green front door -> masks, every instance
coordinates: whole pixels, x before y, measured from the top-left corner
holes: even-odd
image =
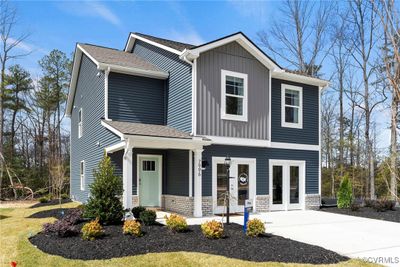
[[[138,155],[139,161],[139,174],[138,178],[139,182],[139,201],[141,206],[150,207],[160,207],[161,205],[160,201],[161,195],[161,168],[162,160],[161,156],[143,155]]]

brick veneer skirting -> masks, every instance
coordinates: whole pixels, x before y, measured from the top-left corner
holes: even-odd
[[[315,210],[319,209],[321,201],[321,198],[319,194],[309,194],[305,196],[305,209],[310,210]]]
[[[184,196],[170,195],[162,195],[162,208],[167,211],[175,212],[189,217],[193,216],[193,210],[194,206],[193,197]]]
[[[255,202],[254,207],[256,212],[265,212],[269,211],[269,195],[256,195],[255,200]]]

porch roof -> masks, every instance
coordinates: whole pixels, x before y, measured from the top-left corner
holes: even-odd
[[[193,137],[190,133],[184,132],[169,126],[164,125],[160,125],[139,123],[128,122],[118,121],[114,121],[102,120],[102,122],[110,126],[119,132],[124,135],[144,136],[153,137],[169,138],[186,139],[193,139]],[[211,141],[204,137],[199,137],[204,141]]]

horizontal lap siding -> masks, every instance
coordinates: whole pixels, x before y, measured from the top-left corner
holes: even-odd
[[[318,194],[318,188],[319,182],[318,178],[319,168],[318,166],[319,152],[317,151],[289,150],[285,149],[259,148],[253,147],[231,146],[212,145],[205,147],[203,154],[203,160],[207,160],[209,164],[203,172],[203,179],[202,184],[203,196],[212,196],[212,157],[226,157],[227,155],[231,157],[252,158],[256,158],[257,178],[256,184],[257,188],[257,195],[264,195],[269,193],[269,160],[272,159],[297,160],[306,160],[306,194]]]
[[[178,55],[154,46],[139,40],[136,40],[135,45],[133,49],[133,53],[157,66],[170,74],[168,81],[167,121],[167,125],[171,126],[182,131],[191,132],[192,102],[192,81],[191,66],[180,59]]]
[[[257,139],[268,139],[268,110],[269,70],[235,41],[228,44],[203,53],[200,56],[197,60],[197,135],[204,135]],[[221,119],[221,69],[248,74],[248,122]]]
[[[166,111],[166,107],[165,98],[166,94],[165,81],[163,80],[149,78],[116,73],[110,73],[109,78],[109,118],[113,120],[164,125],[166,121],[165,115]]]
[[[319,87],[314,86],[275,79],[272,79],[272,113],[272,134],[271,132],[273,142],[281,142],[305,144],[318,145],[319,141]],[[303,129],[290,128],[286,127],[281,127],[281,83],[303,87]]]
[[[89,191],[89,185],[94,181],[93,171],[97,169],[99,161],[103,158],[104,148],[121,140],[119,138],[101,125],[101,118],[104,117],[104,75],[101,71],[99,76],[97,76],[98,71],[96,65],[90,59],[83,55],[80,67],[71,117],[71,176],[70,180],[71,184],[71,194],[77,201],[86,202]],[[85,160],[86,169],[85,173],[86,181],[85,191],[80,190],[80,160]],[[78,112],[81,107],[83,111],[83,136],[78,139]]]
[[[186,150],[168,150],[167,155],[167,162],[166,160],[167,168],[167,177],[166,190],[166,194],[173,195],[188,196],[189,188],[189,152]]]

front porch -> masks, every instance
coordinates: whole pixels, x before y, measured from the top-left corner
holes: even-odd
[[[141,206],[159,208],[163,210],[179,213],[189,217],[201,217],[211,211],[211,205],[202,199],[202,154],[204,146],[210,144],[209,140],[199,137],[192,137],[188,133],[182,132],[167,126],[113,121],[102,121],[103,126],[121,137],[121,142],[106,148],[106,152],[111,158],[115,166],[116,172],[123,177],[123,204],[125,208],[130,208],[141,205]]]

